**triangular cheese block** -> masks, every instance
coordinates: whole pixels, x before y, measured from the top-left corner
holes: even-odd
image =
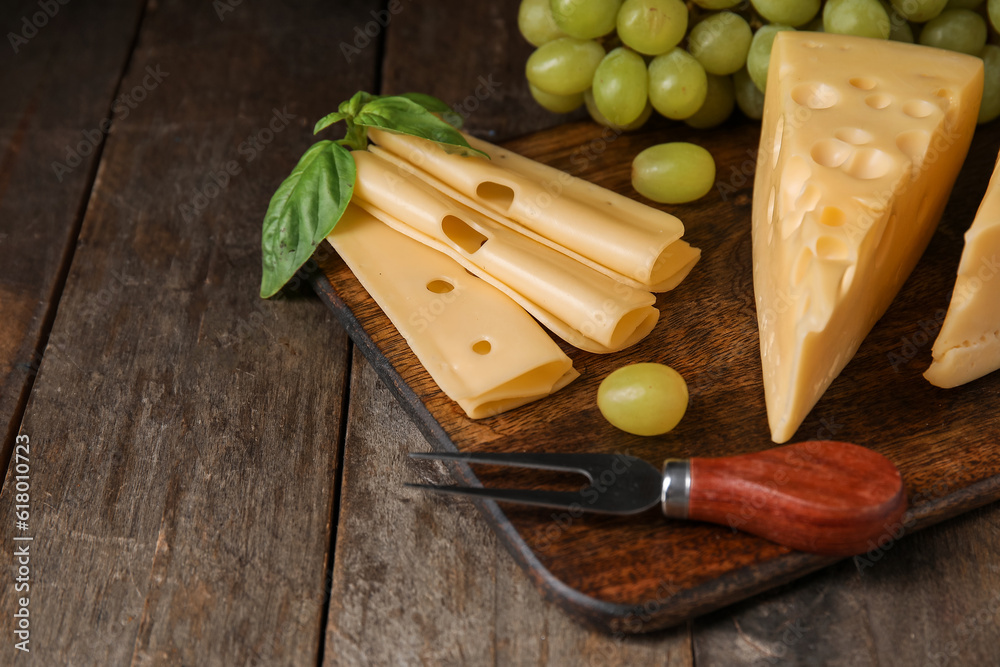
[[[983,63],[979,58],[917,45],[830,34],[788,31],[777,34],[771,56],[753,201],[753,269],[766,405],[772,438],[778,444],[790,439],[814,405],[855,353],[875,322],[881,317],[922,254],[940,218],[971,141],[983,90]]]
[[[972,381],[1000,368],[1000,162],[998,162],[985,196],[970,228],[965,235],[965,244],[949,308],[932,351],[934,361],[924,375],[927,380],[939,387],[950,388]]]

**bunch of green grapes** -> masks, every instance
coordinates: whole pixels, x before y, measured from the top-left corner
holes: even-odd
[[[654,111],[668,119],[681,120],[698,129],[723,123],[737,107],[750,118],[760,119],[771,48],[775,35],[782,30],[812,30],[918,43],[980,56],[985,62],[986,84],[979,120],[984,123],[1000,116],[1000,46],[988,43],[1000,27],[1000,0],[692,0],[521,0],[518,20],[521,33],[536,49],[527,61],[526,74],[532,95],[543,108],[564,114],[585,105],[596,122],[625,130],[641,127]]]

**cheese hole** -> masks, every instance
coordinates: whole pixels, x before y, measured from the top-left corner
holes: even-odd
[[[472,347],[472,351],[480,355],[485,355],[490,353],[492,348],[490,342],[486,340],[480,340],[473,344]]]
[[[822,48],[822,44],[818,42],[811,40],[803,43],[803,47],[811,49],[817,49]]]
[[[905,103],[902,109],[904,114],[913,118],[924,118],[929,116],[938,108],[929,102],[922,100],[912,100]]]
[[[773,185],[770,190],[768,203],[767,206],[767,220],[769,224],[773,224],[774,218],[774,209],[776,197],[776,189]]]
[[[809,268],[814,256],[811,250],[805,248],[797,259],[792,277],[793,285],[797,286],[801,284],[808,272]]]
[[[824,208],[820,217],[820,223],[826,226],[833,227],[840,227],[846,222],[846,216],[844,211],[837,207],[833,206],[828,206]]]
[[[921,159],[926,153],[930,142],[931,134],[925,130],[911,130],[899,134],[896,138],[896,144],[899,149],[912,160],[916,160]]]
[[[889,106],[892,102],[892,98],[890,95],[882,93],[877,93],[868,96],[865,101],[868,106],[875,109],[883,109]]]
[[[440,294],[444,294],[450,292],[454,289],[454,285],[449,281],[441,279],[433,280],[426,285],[427,290],[433,293]]]
[[[849,80],[850,85],[861,90],[870,90],[874,89],[876,85],[876,81],[867,77],[856,77]]]
[[[846,270],[841,280],[839,287],[839,292],[841,297],[845,296],[852,284],[856,271],[856,265],[851,264]]]
[[[878,179],[888,174],[892,167],[892,158],[886,153],[876,148],[863,148],[855,151],[848,162],[844,165],[843,170],[852,177],[865,180]]]
[[[785,119],[784,115],[781,115],[776,123],[775,134],[772,149],[772,169],[776,168],[778,163],[781,147],[783,135],[783,131]]]
[[[793,89],[791,94],[792,98],[796,103],[809,108],[817,110],[829,108],[835,105],[839,101],[839,96],[836,90],[830,85],[823,83],[809,83],[807,84],[800,84]]]
[[[472,254],[479,250],[480,247],[488,241],[487,237],[476,230],[463,220],[453,215],[447,215],[442,221],[442,230],[449,239],[456,244],[467,253]]]
[[[506,211],[510,208],[514,198],[514,193],[513,189],[505,185],[491,181],[484,181],[478,185],[476,192],[477,196],[493,207]]]
[[[841,239],[830,236],[821,236],[816,243],[816,254],[818,258],[825,259],[840,260],[847,259],[849,254],[849,246]]]
[[[847,143],[854,145],[863,145],[869,143],[873,140],[873,136],[868,132],[860,128],[842,128],[836,131],[835,136],[839,139]]]
[[[838,167],[846,161],[852,150],[850,146],[844,142],[838,139],[824,139],[813,145],[811,152],[812,159],[819,165],[832,168]]]

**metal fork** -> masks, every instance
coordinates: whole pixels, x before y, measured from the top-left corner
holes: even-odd
[[[412,458],[507,466],[579,473],[590,483],[579,491],[562,491],[409,484],[405,486],[439,492],[544,507],[618,515],[638,514],[659,504],[666,518],[704,520],[742,530],[798,550],[835,555],[851,555],[863,552],[885,534],[899,538],[906,501],[901,474],[887,458],[865,447],[842,442],[810,441],[742,455],[717,458],[667,459],[660,470],[640,458],[622,454],[578,453],[412,453]]]

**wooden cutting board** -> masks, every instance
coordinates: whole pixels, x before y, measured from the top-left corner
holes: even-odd
[[[388,386],[392,388],[434,448],[443,451],[566,451],[625,452],[657,464],[670,457],[723,456],[771,448],[764,406],[751,269],[751,197],[760,125],[733,120],[721,129],[701,132],[676,123],[620,137],[591,123],[575,123],[507,143],[508,148],[629,196],[638,197],[630,185],[630,160],[642,148],[665,141],[691,141],[707,147],[717,159],[718,186],[702,200],[685,206],[663,207],[686,222],[686,240],[703,251],[703,258],[683,285],[657,299],[663,316],[651,335],[633,348],[613,355],[593,355],[564,346],[582,377],[554,396],[495,417],[474,422],[440,392],[392,325],[338,257],[328,250],[316,252],[321,268],[314,285]],[[883,453],[902,470],[911,506],[903,522],[909,533],[1000,498],[1000,372],[951,391],[934,388],[921,377],[950,297],[963,240],[986,187],[1000,144],[1000,122],[980,128],[940,227],[924,257],[888,311],[797,432],[793,440],[830,439],[859,443]],[[795,552],[728,527],[663,519],[658,508],[634,517],[616,518],[504,505],[485,500],[479,507],[506,547],[544,593],[582,623],[613,633],[639,633],[660,629],[742,599],[830,564],[836,559]],[[652,438],[631,436],[607,424],[594,403],[599,382],[612,370],[639,361],[663,362],[677,369],[688,381],[691,397],[686,417],[672,433]],[[460,483],[537,487],[553,483],[536,472],[459,465],[452,472]],[[878,561],[887,549],[909,547],[905,538],[884,541],[856,558],[859,568]],[[987,279],[1000,279],[1000,263]]]

